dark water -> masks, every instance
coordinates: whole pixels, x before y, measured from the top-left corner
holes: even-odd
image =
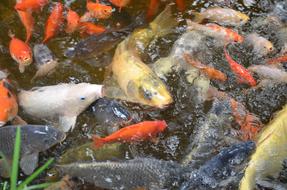
[[[89,62],[69,59],[64,56],[64,52],[70,47],[76,44],[81,38],[78,34],[68,35],[63,32],[58,33],[58,35],[51,40],[47,44],[61,64],[53,74],[36,80],[32,84],[30,81],[36,72],[36,68],[33,64],[26,69],[25,73],[20,74],[16,63],[12,59],[9,54],[8,46],[9,42],[8,31],[11,30],[18,38],[25,39],[25,30],[16,12],[13,8],[15,2],[10,0],[0,0],[0,69],[6,69],[11,73],[10,77],[16,84],[19,89],[29,89],[35,86],[56,85],[54,84],[74,82],[72,83],[86,82],[99,84],[103,83],[106,67],[96,67],[103,62],[109,62],[113,56],[113,50],[100,57],[93,63]],[[126,150],[123,154],[127,159],[133,157],[135,153],[140,156],[151,157],[167,160],[181,160],[185,154],[186,148],[189,142],[189,137],[193,130],[193,126],[198,115],[202,114],[202,111],[197,111],[197,108],[189,105],[188,98],[180,96],[182,90],[178,84],[178,75],[169,76],[168,85],[174,97],[176,104],[172,105],[164,110],[147,109],[134,104],[124,103],[131,110],[137,113],[140,120],[151,120],[162,119],[166,120],[169,125],[168,131],[161,135],[159,143],[155,144],[150,142],[145,142],[138,145],[127,145]],[[95,134],[104,135],[102,131],[103,126],[98,125],[93,117],[89,113],[85,112],[78,117],[75,130],[70,132],[66,140],[61,144],[42,154],[40,164],[45,162],[49,157],[58,158],[65,150],[89,142],[90,134]],[[122,27],[132,22],[136,15],[147,9],[148,0],[132,0],[131,4],[120,12],[115,9],[113,15],[110,19],[98,22],[109,28],[116,28],[119,22]],[[148,48],[144,57],[144,61],[149,64],[154,62],[160,57],[168,55],[173,43],[183,32],[183,27],[178,27],[177,31],[169,36],[159,40]],[[258,1],[257,5],[250,8],[245,7],[241,1],[232,3],[231,7],[247,14],[251,17],[251,21],[256,18],[266,14],[271,8],[273,1],[262,0],[264,1]],[[42,41],[43,37],[45,23],[51,6],[46,6],[41,13],[35,14],[36,24],[32,39],[30,42],[31,47]],[[193,1],[187,0],[187,11],[183,14],[177,11],[176,7],[172,6],[175,15],[182,26],[185,18],[190,18],[191,10],[201,10],[214,4],[210,1],[197,0]],[[83,14],[85,10],[85,1],[79,0],[71,5],[72,9],[77,11],[79,14]],[[26,116],[20,109],[20,114],[27,122],[39,124],[40,121],[36,121],[32,118]],[[168,3],[173,1],[164,1],[161,5],[160,10],[164,9],[164,4]],[[247,26],[242,30],[248,31],[251,26]],[[83,186],[83,190],[89,187]],[[43,175],[41,181],[46,177]],[[135,149],[132,155],[131,151]]]

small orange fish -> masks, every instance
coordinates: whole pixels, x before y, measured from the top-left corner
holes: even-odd
[[[3,126],[6,122],[10,121],[15,118],[18,112],[18,106],[17,102],[16,97],[13,92],[12,87],[8,80],[6,79],[2,79],[0,82],[0,127]]]
[[[67,15],[67,26],[65,30],[66,33],[73,33],[76,29],[77,31],[78,25],[79,27],[80,18],[78,14],[74,11],[70,9],[69,8]]]
[[[87,4],[86,7],[89,12],[93,14],[90,15],[94,17],[94,18],[101,19],[106,19],[110,17],[112,13],[112,8],[113,7],[109,6],[99,3],[99,0],[96,0],[96,3],[92,2],[91,0],[87,0]]]
[[[223,27],[216,24],[210,23],[205,25],[208,26],[210,28],[214,30],[214,32],[217,32],[225,34],[226,37],[226,41],[232,41],[236,42],[241,43],[244,41],[244,38],[236,32],[233,30],[232,29]]]
[[[18,14],[26,30],[26,41],[24,42],[28,43],[32,35],[34,28],[34,19],[32,15],[32,12],[28,11],[17,11]]]
[[[270,59],[266,62],[269,64],[274,64],[278,63],[287,62],[287,54],[279,57],[278,57]]]
[[[45,43],[54,36],[59,29],[61,25],[63,22],[63,4],[58,2],[53,9],[46,23],[45,33],[45,37],[43,41],[43,43]]]
[[[184,57],[186,61],[187,62],[193,66],[199,69],[210,78],[213,79],[222,81],[226,81],[227,80],[227,76],[225,74],[218,70],[214,68],[207,66],[203,64],[198,61],[193,60],[190,56],[191,55],[185,54],[184,53]]]
[[[248,112],[244,106],[240,103],[231,98],[230,97],[230,101],[233,117],[234,115],[235,120],[240,126],[241,127],[240,130],[242,135],[241,139],[245,141],[248,140],[255,140],[256,135],[258,134],[262,127],[262,123],[260,122],[259,118],[252,114]]]
[[[165,121],[161,121],[157,120],[159,121],[146,121],[136,124],[125,127],[108,136],[104,138],[101,138],[94,136],[93,139],[95,147],[98,148],[107,143],[120,142],[127,142],[142,141],[155,137],[158,133],[162,132],[166,129],[167,125]]]
[[[186,7],[186,5],[184,1],[185,0],[176,0],[176,3],[178,10],[182,12],[185,11]]]
[[[32,53],[31,49],[28,44],[17,38],[15,38],[13,34],[9,34],[9,35],[11,38],[10,45],[9,43],[10,54],[13,59],[19,64],[19,69],[21,74],[22,73],[25,71],[25,67],[31,64],[32,62]]]
[[[151,21],[154,16],[155,16],[158,11],[159,5],[159,0],[150,0],[147,12],[146,17],[148,21]]]
[[[231,57],[228,53],[226,49],[226,47],[224,47],[224,52],[226,59],[228,62],[232,71],[235,73],[238,78],[240,82],[248,83],[251,86],[256,86],[256,81],[251,74],[246,68],[239,64],[231,58]]]
[[[81,34],[84,35],[82,34],[93,35],[98,35],[106,31],[105,27],[100,25],[96,25],[92,23],[88,22],[81,22],[80,25],[79,29]]]
[[[114,5],[120,8],[120,11],[122,7],[126,7],[130,2],[132,0],[109,0],[109,2],[110,2]]]
[[[45,5],[49,3],[49,0],[23,0],[19,2],[15,5],[14,9],[15,8],[16,10],[23,11],[34,11],[41,10]]]

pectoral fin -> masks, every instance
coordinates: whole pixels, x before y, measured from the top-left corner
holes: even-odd
[[[1,158],[0,161],[0,176],[5,178],[9,178],[10,176],[11,166],[10,161],[6,160],[5,158]]]
[[[38,165],[38,153],[34,153],[27,155],[23,155],[20,161],[20,166],[23,172],[27,175],[28,175],[32,174],[35,169]]]
[[[61,128],[60,129],[64,132],[68,132],[70,129],[73,130],[75,126],[76,122],[77,116],[70,116],[62,115],[64,116],[60,116],[59,119],[59,123]]]

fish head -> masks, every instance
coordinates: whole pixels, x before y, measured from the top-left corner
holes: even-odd
[[[101,17],[104,18],[109,18],[111,16],[112,12],[112,7],[111,6],[103,5],[101,7]]]
[[[52,126],[48,126],[38,125],[35,126],[31,125],[30,129],[28,130],[32,132],[29,132],[28,137],[30,142],[32,142],[31,145],[31,149],[40,151],[44,151],[48,149],[58,143],[62,142],[66,137],[65,133],[56,128]]]
[[[91,84],[87,83],[79,83],[81,84],[77,84],[72,87],[69,92],[70,98],[69,96],[67,104],[71,110],[76,111],[77,115],[78,114],[84,110],[97,99],[101,97],[102,95],[102,85]]]
[[[163,121],[158,121],[159,130],[160,132],[164,131],[167,127],[167,125],[166,121],[162,120]]]
[[[22,51],[21,54],[18,55],[16,59],[19,61],[16,61],[20,64],[27,66],[31,64],[33,59],[32,58],[32,53],[29,51]]]
[[[167,88],[160,79],[155,76],[151,75],[144,75],[143,77],[139,78],[136,80],[129,81],[127,88],[127,94],[137,99],[138,102],[147,105],[160,108],[164,108],[165,107],[173,102],[172,96],[171,95]]]
[[[243,13],[238,13],[238,14],[240,21],[241,24],[244,24],[248,22],[250,18],[249,16]]]

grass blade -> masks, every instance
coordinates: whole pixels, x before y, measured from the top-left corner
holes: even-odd
[[[12,170],[10,178],[10,190],[16,190],[17,188],[18,173],[19,167],[20,150],[21,146],[21,128],[19,127],[17,127],[16,132],[15,143],[14,148],[13,159],[12,166]]]
[[[40,174],[52,164],[54,160],[53,158],[52,158],[48,160],[44,165],[39,168],[32,174],[27,178],[19,185],[18,190],[21,190],[22,189],[35,179]]]
[[[6,180],[3,185],[2,190],[6,190],[8,186],[8,182]]]
[[[24,189],[22,190],[28,190],[43,189],[48,187],[52,184],[54,183],[42,183],[44,184],[40,184],[27,187]]]

